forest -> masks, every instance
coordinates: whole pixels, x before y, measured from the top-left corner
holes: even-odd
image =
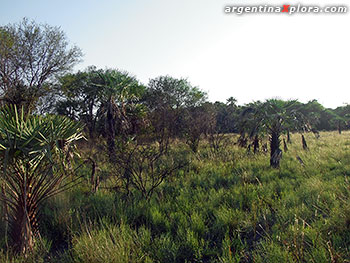
[[[161,75],[142,84],[132,73],[116,68],[102,69],[92,66],[80,71],[72,70],[84,57],[79,47],[69,44],[65,34],[60,28],[24,19],[18,23],[0,26],[0,187],[0,262],[7,262],[228,262],[350,262],[350,105],[343,105],[334,109],[326,108],[316,100],[303,103],[297,100],[284,100],[275,98],[238,105],[234,90],[226,102],[210,102],[206,93],[187,79]]]

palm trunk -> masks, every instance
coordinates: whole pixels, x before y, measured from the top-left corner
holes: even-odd
[[[257,134],[254,139],[253,145],[254,147],[253,151],[255,155],[259,150],[259,139]]]
[[[37,200],[35,197],[35,192],[33,192],[32,184],[31,180],[32,176],[28,171],[24,171],[21,173],[17,173],[20,175],[22,186],[23,191],[20,196],[20,200],[16,210],[14,212],[14,221],[12,225],[11,233],[13,240],[15,249],[20,253],[26,256],[33,251],[34,245],[34,233],[36,233],[38,229],[37,224],[38,226],[37,215],[38,211]]]
[[[34,231],[33,229],[36,225],[36,213],[35,209],[28,209],[26,204],[25,206],[20,205],[14,215],[15,220],[11,223],[11,227],[10,234],[12,238],[13,244],[15,251],[25,256],[32,252],[34,247]]]
[[[6,249],[8,249],[8,226],[9,218],[8,205],[5,200],[4,202],[3,200],[3,220],[5,224],[5,241]],[[5,188],[3,183],[1,190],[2,190],[2,195],[5,196]]]
[[[338,121],[338,133],[341,134],[342,132],[341,123],[342,122]]]
[[[290,143],[291,143],[290,132],[291,131],[287,130],[287,142]]]
[[[110,161],[113,162],[115,159],[115,132],[115,120],[113,116],[112,107],[112,105],[108,105],[107,116],[106,120],[107,124],[106,123],[107,133],[107,140],[109,156]]]
[[[302,145],[304,150],[307,150],[308,147],[305,139],[304,135],[302,135]]]
[[[21,253],[26,256],[32,251],[33,251],[34,243],[34,237],[32,229],[30,220],[28,215],[26,213],[24,216],[23,214],[23,219],[21,228],[20,233],[21,238],[20,242],[19,247]]]
[[[271,148],[270,157],[270,166],[274,168],[278,168],[280,164],[280,160],[282,155],[282,152],[279,147],[280,147],[280,143],[279,136],[280,138],[280,133],[275,131],[271,131],[270,138],[270,150]]]
[[[283,139],[284,152],[287,152],[288,150],[287,144],[285,139]]]

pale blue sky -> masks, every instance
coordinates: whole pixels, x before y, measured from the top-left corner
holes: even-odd
[[[101,68],[111,67],[126,70],[137,76],[143,83],[147,83],[149,79],[166,74],[176,77],[185,77],[194,85],[208,92],[210,101],[224,101],[231,96],[236,97],[241,104],[273,97],[279,97],[285,99],[296,98],[304,102],[315,98],[328,107],[335,107],[350,102],[350,38],[349,34],[350,14],[342,15],[306,15],[296,14],[292,16],[284,15],[226,15],[223,10],[226,5],[251,4],[285,4],[289,2],[274,0],[259,1],[245,0],[149,0],[145,1],[137,0],[94,0],[47,1],[41,0],[1,0],[0,24],[19,22],[24,16],[41,23],[59,26],[65,31],[70,42],[75,44],[83,50],[85,60],[75,68],[83,69],[91,64]],[[302,4],[315,4],[322,5],[347,4],[347,0],[336,2],[332,0],[300,0]]]

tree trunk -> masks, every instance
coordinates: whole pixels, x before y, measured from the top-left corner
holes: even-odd
[[[280,147],[280,142],[279,138],[280,136],[279,132],[272,131],[270,135],[270,147],[271,151],[270,154],[270,166],[274,168],[279,168],[280,162],[280,160],[282,156],[282,152],[279,147]]]
[[[287,144],[285,139],[283,137],[283,139],[284,152],[287,152],[288,150]]]
[[[338,121],[338,133],[341,134],[342,132],[341,123],[342,122]]]
[[[15,217],[15,221],[11,223],[11,227],[10,234],[12,238],[13,244],[15,251],[25,256],[32,252],[34,247],[34,235],[35,231],[34,229],[37,225],[37,212],[35,208],[28,208],[25,204],[24,208],[23,206],[19,207],[14,216]]]
[[[257,134],[254,139],[253,145],[254,147],[253,151],[255,155],[259,150],[259,139]]]
[[[115,120],[113,114],[112,106],[111,103],[108,107],[106,119],[107,125],[106,123],[107,133],[107,145],[109,154],[109,158],[112,163],[115,159],[115,132],[116,134],[115,127]]]
[[[98,189],[99,183],[99,177],[100,176],[96,175],[96,163],[92,158],[88,158],[91,164],[91,178],[90,180],[92,193],[96,193]]]
[[[7,250],[9,248],[8,243],[8,228],[9,218],[8,205],[5,200],[4,202],[3,200],[3,220],[5,224],[5,245]],[[1,192],[4,197],[5,195],[5,190],[4,183],[1,188],[2,192]]]
[[[33,252],[34,242],[34,237],[32,229],[30,220],[27,215],[24,215],[23,222],[20,232],[21,237],[20,244],[20,251],[23,255],[27,256],[32,250]]]
[[[302,135],[302,145],[304,150],[307,150],[308,148],[304,135]]]
[[[287,130],[287,142],[290,143],[291,143],[290,132],[291,131]]]

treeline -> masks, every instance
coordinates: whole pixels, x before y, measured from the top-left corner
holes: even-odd
[[[49,112],[67,116],[72,119],[84,122],[90,137],[106,136],[110,133],[117,135],[135,135],[147,127],[157,132],[164,130],[174,137],[183,137],[188,139],[192,136],[205,135],[209,132],[226,133],[240,133],[248,125],[245,113],[250,109],[257,109],[262,105],[276,101],[280,102],[280,110],[286,115],[294,114],[294,119],[290,125],[289,131],[323,131],[349,129],[350,119],[350,105],[341,106],[335,109],[324,108],[316,99],[305,103],[297,101],[285,101],[277,99],[271,99],[264,102],[258,101],[243,105],[238,105],[234,97],[228,98],[226,102],[209,102],[206,93],[194,86],[186,79],[177,79],[170,76],[162,76],[150,80],[147,85],[140,83],[137,78],[127,72],[114,69],[102,70],[92,66],[85,70],[72,74],[67,74],[59,78],[57,82],[52,89],[52,93],[45,98],[41,112]],[[281,109],[292,102],[293,105],[286,109]]]
[[[342,129],[349,129],[350,105],[339,107],[334,110],[325,108],[315,100],[304,103],[294,100],[285,101],[277,99],[270,99],[263,102],[259,101],[240,106],[233,97],[228,98],[226,103],[220,102],[211,103],[207,99],[207,94],[196,87],[192,86],[186,79],[178,79],[168,76],[162,76],[150,80],[147,85],[142,84],[133,76],[126,72],[113,69],[102,70],[91,66],[87,70],[61,76],[53,89],[55,96],[49,96],[53,103],[45,103],[52,106],[47,111],[65,116],[85,124],[87,135],[92,142],[99,138],[104,139],[110,161],[118,159],[118,163],[125,163],[129,157],[125,152],[130,148],[131,142],[138,147],[148,145],[153,142],[157,142],[161,146],[155,152],[161,155],[167,153],[168,146],[172,140],[179,139],[185,142],[193,152],[197,152],[201,138],[206,138],[214,152],[224,145],[224,134],[231,133],[240,133],[237,144],[255,153],[262,149],[266,152],[270,149],[270,165],[275,168],[279,167],[282,153],[281,146],[282,141],[286,152],[291,132],[313,132],[317,138],[320,131],[337,129],[341,133]],[[284,133],[287,137],[287,142],[281,140]],[[303,146],[308,147],[303,135]],[[263,144],[264,138],[268,138],[268,143]]]

